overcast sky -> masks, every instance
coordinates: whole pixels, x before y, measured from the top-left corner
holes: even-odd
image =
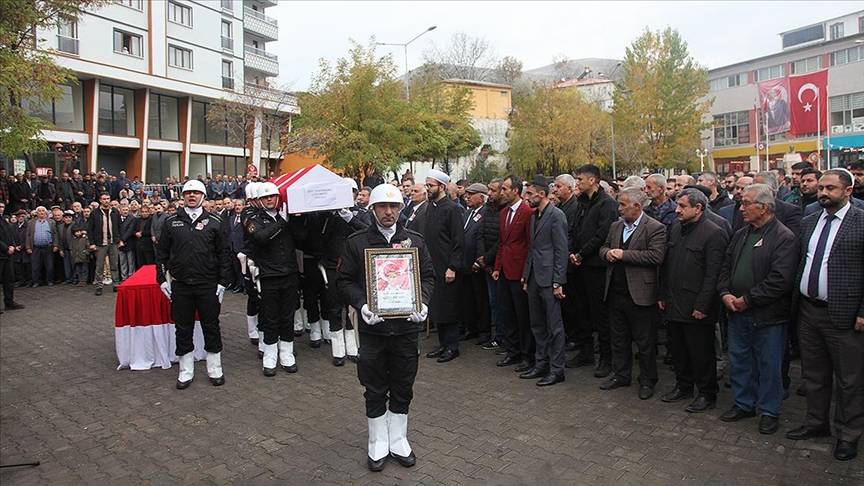
[[[811,1],[766,2],[724,1],[698,2],[539,2],[497,1],[473,2],[461,1],[315,2],[281,0],[277,6],[267,9],[267,14],[279,20],[279,41],[268,44],[267,50],[278,54],[280,63],[279,82],[294,90],[306,90],[318,68],[319,58],[334,60],[346,54],[350,38],[366,44],[373,35],[380,42],[403,43],[432,25],[438,26],[409,46],[409,69],[422,64],[424,52],[434,43],[444,47],[454,33],[462,32],[487,39],[498,56],[515,56],[528,69],[550,64],[557,55],[573,59],[593,57],[622,58],[625,49],[646,27],[655,30],[670,26],[678,30],[689,45],[690,52],[704,67],[713,68],[780,51],[780,32],[861,10],[863,2]],[[404,60],[402,48],[379,47],[381,54],[392,53],[401,73]]]

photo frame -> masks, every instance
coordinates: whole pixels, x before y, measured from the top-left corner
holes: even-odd
[[[370,310],[380,317],[389,318],[407,317],[412,313],[421,311],[422,303],[418,248],[369,248],[365,249],[367,304]]]

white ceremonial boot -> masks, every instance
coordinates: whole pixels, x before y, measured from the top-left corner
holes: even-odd
[[[295,311],[294,316],[294,333],[295,337],[301,336],[304,330],[305,326],[305,320],[304,316],[305,310],[301,307]]]
[[[322,337],[325,342],[329,344],[331,340],[331,333],[329,329],[330,325],[329,321],[325,319],[321,319],[321,325]]]
[[[352,361],[357,362],[358,358],[358,348],[357,341],[356,328],[349,330],[345,329],[343,332],[345,338],[346,352],[347,358]]]
[[[262,359],[264,355],[265,344],[264,343],[264,333],[260,331],[259,335],[258,346],[258,353],[259,359]]]
[[[194,356],[192,351],[179,357],[179,371],[178,380],[175,387],[180,390],[187,388],[193,380],[194,376]]]
[[[317,348],[321,346],[322,335],[321,326],[321,322],[320,320],[310,324],[310,340],[309,345],[313,348]]]
[[[276,343],[272,344],[263,344],[263,351],[262,366],[264,375],[270,377],[275,376],[278,356],[278,347]],[[263,339],[259,341],[263,343]]]
[[[247,315],[247,331],[251,344],[255,345],[259,345],[258,319],[258,315],[252,316]]]
[[[331,333],[330,337],[331,339],[332,361],[335,366],[344,366],[346,351],[344,331],[341,329]]]
[[[206,358],[208,378],[213,386],[222,386],[225,382],[224,375],[221,363],[221,353],[212,353],[208,352]]]
[[[388,410],[385,415],[387,418],[387,422],[389,442],[389,448],[390,456],[394,458],[398,463],[404,467],[413,467],[416,463],[416,457],[407,441],[407,435],[408,419],[407,414],[397,414],[393,413]]]
[[[376,418],[367,418],[368,428],[368,441],[367,464],[369,470],[377,472],[383,470],[389,451],[389,447],[387,418],[386,414]]]
[[[288,373],[296,373],[298,369],[295,358],[293,349],[294,347],[294,343],[280,340],[278,344],[279,352],[279,359],[281,367]]]

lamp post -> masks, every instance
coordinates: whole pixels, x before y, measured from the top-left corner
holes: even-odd
[[[614,121],[614,113],[610,113],[611,141],[612,174],[614,181],[617,177],[616,157],[615,146]],[[614,88],[616,85],[613,79],[612,81],[612,76],[621,66],[623,62],[618,62],[613,69],[609,74],[609,78],[612,82]],[[610,111],[614,111],[614,98],[613,102],[610,107]]]
[[[707,149],[703,148],[698,148],[700,149],[696,149],[696,154],[700,159],[700,172],[704,172],[704,159],[708,154],[709,153]]]
[[[431,26],[408,41],[404,43],[390,43],[376,42],[376,45],[391,46],[396,46],[403,47],[404,51],[405,71],[405,79],[404,79],[406,95],[406,99],[410,99],[410,95],[408,77],[408,45],[409,45],[423,35],[437,28],[437,25]]]

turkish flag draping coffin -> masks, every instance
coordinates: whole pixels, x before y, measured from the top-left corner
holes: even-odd
[[[286,203],[288,212],[294,214],[332,210],[352,207],[354,203],[352,188],[351,184],[338,175],[318,164],[281,175],[271,180],[279,188],[282,201]]]
[[[803,75],[789,77],[791,122],[790,131],[793,135],[821,132],[825,133],[828,129],[828,99],[827,90],[828,70],[823,70]]]

